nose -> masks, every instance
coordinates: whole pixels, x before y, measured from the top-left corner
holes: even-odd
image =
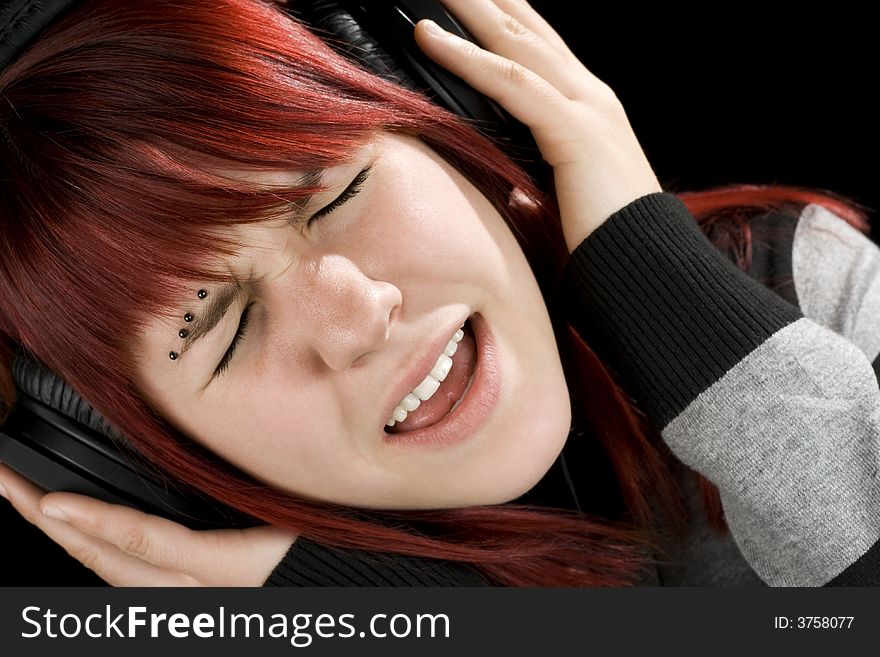
[[[327,366],[334,370],[345,370],[384,345],[389,338],[392,323],[397,316],[402,300],[402,294],[395,285],[371,278],[349,259],[338,255],[325,255],[305,265],[307,271],[302,281],[301,303],[296,304],[307,333],[306,339],[313,347]]]

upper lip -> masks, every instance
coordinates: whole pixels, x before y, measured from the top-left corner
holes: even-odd
[[[396,368],[394,372],[408,369],[408,375],[402,379],[398,385],[392,388],[391,398],[385,405],[386,410],[382,422],[384,426],[391,417],[394,410],[404,397],[423,381],[432,371],[438,358],[453,335],[465,322],[467,317],[444,331],[439,333],[427,343],[423,342],[417,347],[414,355],[406,359],[402,367]],[[407,369],[409,363],[415,364]]]

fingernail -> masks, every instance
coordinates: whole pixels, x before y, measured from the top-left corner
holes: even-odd
[[[437,23],[430,19],[425,19],[425,30],[431,34],[438,36],[446,36],[447,32],[440,27]]]
[[[0,485],[0,496],[8,500],[8,496],[5,489],[1,483]]]
[[[68,518],[66,514],[59,508],[54,506],[49,505],[44,507],[42,511],[45,516],[61,521],[67,522]]]

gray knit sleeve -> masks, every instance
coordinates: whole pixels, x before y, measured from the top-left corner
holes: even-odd
[[[880,535],[880,391],[872,365],[861,345],[806,315],[796,306],[743,272],[714,248],[679,198],[667,192],[646,195],[616,213],[577,247],[566,270],[567,280],[579,302],[574,319],[592,347],[616,372],[677,457],[718,486],[730,530],[750,566],[769,585],[814,586],[841,583],[879,584],[877,542]]]

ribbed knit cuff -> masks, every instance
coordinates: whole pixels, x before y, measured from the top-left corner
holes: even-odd
[[[489,584],[477,572],[460,563],[418,558],[395,554],[382,554],[356,550],[326,547],[300,536],[269,576],[263,587],[316,586],[367,586],[414,587],[485,586]]]
[[[622,384],[661,430],[701,393],[776,331],[803,316],[800,310],[746,274],[719,252],[702,232],[687,207],[675,194],[656,192],[638,198],[611,216],[575,249],[566,268],[564,286],[573,303],[570,319],[597,355],[619,375]]]

